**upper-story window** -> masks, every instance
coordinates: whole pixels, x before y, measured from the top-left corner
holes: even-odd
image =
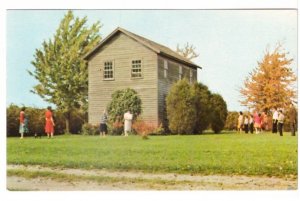
[[[168,61],[166,60],[164,60],[164,78],[167,78],[168,66]]]
[[[189,76],[190,80],[190,83],[194,82],[193,81],[193,71],[194,70],[190,69],[190,78]]]
[[[179,66],[179,80],[183,79],[182,78],[182,74],[183,74],[182,70],[182,66]]]
[[[113,80],[114,78],[114,70],[113,61],[108,61],[104,62],[103,78],[105,80]]]
[[[131,77],[134,78],[141,78],[142,76],[142,64],[141,60],[132,60],[131,66],[132,65],[131,73]]]

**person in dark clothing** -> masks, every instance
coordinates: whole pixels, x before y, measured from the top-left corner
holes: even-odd
[[[108,131],[107,130],[107,124],[106,124],[108,120],[108,117],[105,109],[103,112],[103,115],[101,116],[100,125],[100,129],[99,127],[100,133],[100,137],[105,137]]]
[[[244,130],[246,134],[249,132],[249,119],[247,114],[244,119]]]
[[[277,133],[278,121],[278,113],[277,108],[274,108],[274,110],[272,120],[272,133],[276,134]]]
[[[254,115],[250,115],[249,122],[249,130],[252,135],[254,130],[253,116]]]
[[[297,116],[297,112],[294,106],[292,105],[294,104],[290,104],[289,113],[290,127],[291,131],[291,135],[294,136],[295,136],[296,128]]]
[[[282,110],[279,110],[278,121],[278,129],[280,136],[283,136],[283,130],[284,116]]]

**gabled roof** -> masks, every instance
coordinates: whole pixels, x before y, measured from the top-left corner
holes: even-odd
[[[88,60],[92,55],[93,55],[107,42],[118,33],[120,32],[126,35],[136,41],[147,47],[158,54],[162,55],[163,56],[168,57],[182,63],[192,67],[201,68],[201,67],[195,64],[186,58],[180,55],[174,51],[167,47],[150,40],[138,35],[137,35],[122,28],[118,27],[110,34],[104,39],[93,49],[87,54],[83,58]]]

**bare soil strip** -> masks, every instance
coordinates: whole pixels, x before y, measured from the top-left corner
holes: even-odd
[[[259,176],[245,176],[205,175],[198,175],[176,174],[169,173],[163,174],[137,172],[129,171],[131,172],[120,171],[75,169],[65,168],[51,167],[15,165],[7,165],[7,170],[20,170],[38,172],[50,172],[78,176],[84,176],[107,177],[112,178],[112,181],[99,182],[82,180],[75,181],[60,181],[49,178],[42,177],[29,179],[18,176],[7,176],[7,189],[12,190],[51,190],[55,191],[90,190],[90,191],[97,190],[293,190],[297,189],[297,178],[283,178]],[[114,180],[117,178],[121,179],[118,181]],[[123,181],[122,181],[122,177],[127,179]]]

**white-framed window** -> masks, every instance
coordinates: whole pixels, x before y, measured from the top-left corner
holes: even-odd
[[[142,61],[140,60],[132,60],[131,65],[132,69],[131,67],[131,77],[134,78],[142,78]]]
[[[104,62],[103,75],[103,79],[106,80],[113,80],[114,78],[114,68],[113,61],[106,61]]]
[[[194,82],[193,81],[193,71],[194,70],[190,69],[190,78],[189,76],[190,80],[190,83]]]
[[[183,75],[182,70],[182,66],[179,66],[179,80],[183,79],[182,78],[182,73]]]
[[[164,60],[164,78],[167,78],[168,68],[168,61],[166,60]]]

